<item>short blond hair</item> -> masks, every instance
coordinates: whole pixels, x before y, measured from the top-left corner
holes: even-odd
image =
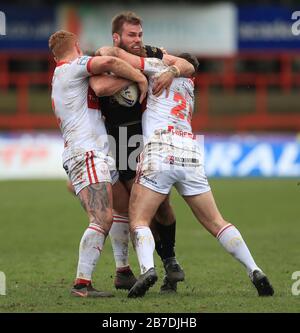
[[[66,53],[67,53],[74,47],[75,43],[77,40],[77,36],[73,33],[63,30],[59,30],[50,36],[48,44],[49,44],[49,47],[53,54],[57,59],[60,59],[64,57]]]

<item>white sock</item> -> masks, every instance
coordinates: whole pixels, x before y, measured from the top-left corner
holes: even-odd
[[[216,237],[224,248],[228,252],[245,266],[247,270],[248,274],[249,274],[256,269],[260,270],[256,264],[249,250],[240,233],[234,225],[228,224],[221,229],[218,233]]]
[[[79,258],[77,272],[77,279],[92,280],[92,274],[94,270],[100,256],[104,243],[106,237],[103,230],[96,224],[90,223],[88,228],[85,231],[81,239],[79,250]]]
[[[116,267],[117,269],[129,266],[128,259],[128,255],[129,233],[129,221],[128,216],[114,215],[113,216],[113,223],[109,233],[113,250]]]
[[[134,234],[133,238],[134,240],[135,248],[140,266],[141,274],[143,274],[151,268],[154,268],[154,264],[153,253],[155,248],[155,244],[153,236],[151,231],[149,227],[148,227],[143,226],[135,228],[133,235]]]

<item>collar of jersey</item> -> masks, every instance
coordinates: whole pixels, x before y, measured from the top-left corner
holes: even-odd
[[[58,67],[64,64],[71,63],[67,61],[59,61],[56,65],[56,67]]]

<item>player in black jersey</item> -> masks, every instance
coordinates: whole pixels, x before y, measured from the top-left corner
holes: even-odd
[[[136,135],[142,135],[141,119],[142,113],[142,106],[138,102],[132,107],[127,107],[119,105],[112,97],[100,97],[100,104],[101,110],[106,120],[106,124],[109,135],[114,138],[116,145],[116,160],[120,180],[114,188],[114,204],[115,214],[113,226],[110,232],[116,263],[119,261],[115,281],[115,287],[125,289],[133,282],[132,275],[128,262],[125,257],[128,254],[125,243],[128,238],[128,227],[125,223],[128,206],[129,195],[135,176],[135,166],[136,160],[134,160],[134,166],[128,164],[133,161],[127,158],[130,156],[135,158],[138,152],[139,144],[132,147],[128,144],[128,140]],[[175,251],[175,241],[176,219],[168,198],[159,208],[152,224],[152,230],[155,236],[156,250],[163,262],[165,270],[165,275],[163,284],[161,288],[161,292],[177,291],[177,281],[184,281],[184,272],[176,260]],[[123,12],[114,17],[112,21],[112,28],[113,44],[133,54],[145,57],[156,57],[162,59],[164,55],[163,51],[159,48],[148,46],[144,46],[142,40],[142,20],[132,12]],[[162,75],[155,88],[158,95],[171,84],[172,80],[177,73],[171,71],[165,75]],[[104,79],[103,83],[108,85],[111,83]],[[125,85],[120,84],[119,89]],[[181,72],[185,70],[180,68]]]
[[[100,97],[100,103],[101,111],[105,118],[106,127],[109,135],[110,135],[115,139],[116,145],[116,153],[115,157],[119,174],[119,179],[126,184],[126,182],[130,182],[129,186],[127,186],[130,191],[132,182],[135,177],[135,167],[133,168],[128,165],[128,156],[140,146],[136,145],[129,146],[128,141],[132,136],[137,135],[142,136],[142,129],[141,122],[143,105],[141,105],[138,101],[131,107],[121,105],[115,100],[113,96]],[[147,45],[141,50],[145,57],[155,57],[161,59],[163,58],[163,52],[158,48],[154,48]]]

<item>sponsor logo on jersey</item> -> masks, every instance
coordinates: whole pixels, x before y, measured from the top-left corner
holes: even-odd
[[[90,58],[87,56],[83,56],[79,58],[77,62],[77,64],[82,65],[86,65],[88,61]]]

